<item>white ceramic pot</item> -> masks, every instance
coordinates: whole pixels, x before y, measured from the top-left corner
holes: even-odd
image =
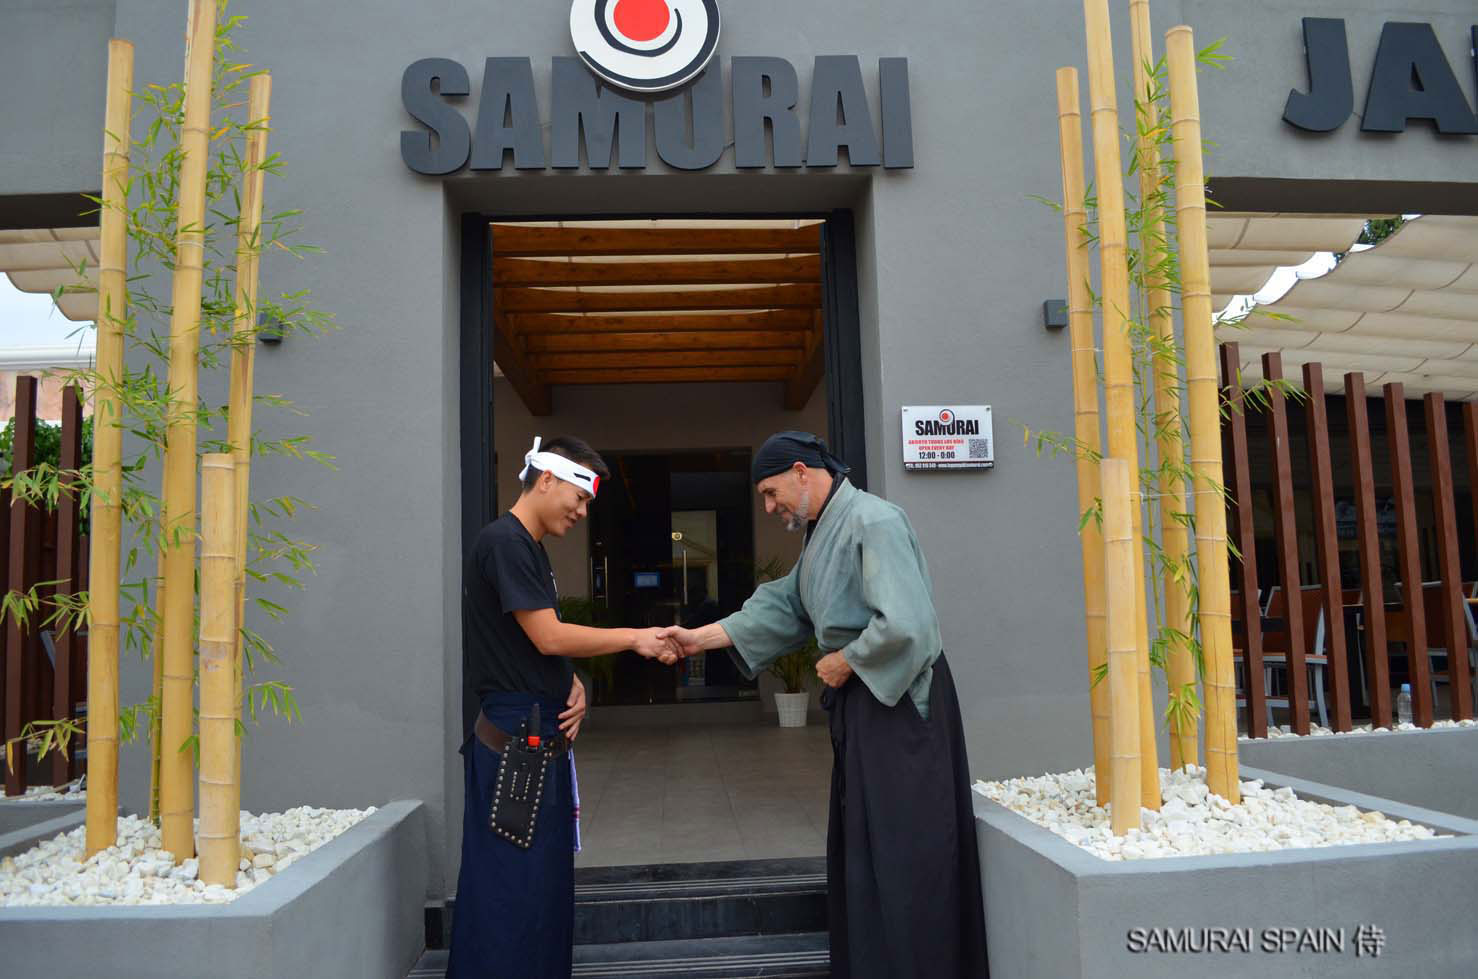
[[[809,693],[788,693],[776,692],[774,696],[779,716],[779,726],[784,727],[802,727],[807,725],[807,714],[810,698]]]

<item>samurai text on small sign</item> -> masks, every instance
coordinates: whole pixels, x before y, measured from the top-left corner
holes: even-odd
[[[902,440],[905,470],[981,469],[994,467],[991,406],[961,406],[902,406]]]

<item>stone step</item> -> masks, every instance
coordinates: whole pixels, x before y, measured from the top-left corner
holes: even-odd
[[[829,975],[826,911],[827,892],[824,859],[807,858],[579,869],[575,876],[575,977],[622,977],[671,976],[692,979],[738,979],[742,977],[797,979]],[[441,979],[445,974],[447,951],[429,950],[409,975],[415,979]]]
[[[579,979],[631,979],[635,977],[680,977],[684,979],[747,979],[754,976],[769,979],[805,979],[830,976],[827,934],[815,932],[802,934],[761,935],[690,940],[633,942],[576,946],[573,976]]]
[[[789,934],[819,931],[826,929],[826,880],[823,859],[792,859],[583,869],[576,873],[575,943],[579,945]]]

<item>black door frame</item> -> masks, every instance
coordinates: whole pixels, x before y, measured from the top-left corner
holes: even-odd
[[[461,532],[463,561],[482,527],[497,517],[497,478],[493,446],[492,247],[489,225],[499,220],[597,220],[617,217],[613,215],[502,216],[474,211],[460,216],[460,392]],[[646,215],[642,217],[703,218],[823,218],[821,239],[823,328],[829,442],[834,453],[851,467],[850,481],[861,489],[867,486],[861,332],[854,218],[849,209],[819,213],[797,214],[692,214]],[[469,731],[476,708],[464,694],[464,734]]]

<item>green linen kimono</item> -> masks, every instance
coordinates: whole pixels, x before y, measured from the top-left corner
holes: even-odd
[[[983,906],[967,758],[958,698],[941,641],[924,557],[903,510],[841,480],[822,511],[794,569],[785,578],[761,585],[741,610],[721,621],[741,664],[752,675],[813,634],[824,652],[840,650],[855,674],[839,688],[823,690],[833,755],[827,840],[829,974],[835,979],[986,979],[988,975]]]
[[[906,515],[898,506],[856,488],[842,479],[820,516],[794,568],[783,578],[761,584],[741,609],[721,622],[750,678],[813,635],[823,653],[840,650],[855,673],[882,704],[892,707],[907,693],[922,717],[927,717],[931,675],[929,669],[941,651],[941,639],[925,559]]]

